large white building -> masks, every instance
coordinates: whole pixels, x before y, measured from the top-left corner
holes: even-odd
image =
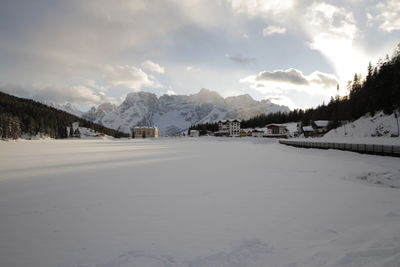
[[[238,120],[224,120],[218,122],[218,132],[216,133],[217,135],[226,136],[240,136],[240,121]]]

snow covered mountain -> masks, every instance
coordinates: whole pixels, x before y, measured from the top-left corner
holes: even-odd
[[[146,92],[134,92],[128,94],[122,104],[117,107],[108,103],[102,104],[96,108],[94,107],[87,112],[82,114],[83,118],[102,124],[107,127],[120,130],[129,133],[131,128],[138,125],[149,126],[157,126],[161,135],[173,135],[189,127],[194,124],[217,121],[223,119],[247,119],[257,115],[280,111],[285,112],[289,111],[289,107],[274,104],[267,100],[258,101],[253,99],[250,95],[233,96],[227,98],[223,98],[216,92],[205,89],[201,89],[199,93],[187,96],[185,95],[164,95],[158,98],[155,94]]]
[[[113,104],[109,103],[102,103],[104,104],[100,104],[97,108],[93,107],[88,111],[84,113],[81,114],[83,118],[84,118],[90,121],[99,121],[107,114],[115,110],[116,108],[117,107]]]
[[[48,106],[61,110],[76,116],[78,117],[82,117],[83,113],[83,112],[76,107],[70,103],[64,104],[64,105],[51,102],[42,101],[38,101]]]

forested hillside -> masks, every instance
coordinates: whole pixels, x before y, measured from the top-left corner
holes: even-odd
[[[80,126],[94,129],[95,131],[116,137],[126,137],[129,135],[102,126],[80,118],[65,112],[42,104],[33,100],[20,98],[1,92],[0,93],[0,138],[10,138],[17,139],[24,133],[33,136],[41,134],[54,138],[67,138],[68,134],[67,127],[70,127],[73,122],[79,122]]]
[[[349,94],[343,97],[338,96],[332,97],[330,102],[327,105],[323,104],[315,108],[305,110],[297,109],[287,113],[280,112],[272,114],[258,116],[241,122],[241,128],[246,128],[263,127],[270,123],[302,122],[303,125],[309,125],[310,121],[315,120],[329,120],[333,121],[332,127],[338,127],[342,121],[348,121],[357,119],[367,113],[373,114],[378,111],[383,110],[386,114],[390,114],[395,110],[400,108],[400,43],[391,57],[387,56],[385,60],[380,60],[374,67],[370,62],[366,77],[362,78],[360,74],[355,74],[353,80],[348,83],[347,87]],[[196,125],[191,127],[192,129],[209,130],[215,129],[216,124],[209,124],[207,125]]]

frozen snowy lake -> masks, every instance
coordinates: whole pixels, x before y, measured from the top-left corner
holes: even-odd
[[[260,144],[237,140],[221,141],[198,139],[134,140],[61,140],[4,142],[0,143],[0,266],[61,267],[168,266],[274,266],[297,267],[330,266],[380,266],[391,267],[400,266],[400,190],[397,185],[399,179],[400,159],[329,150],[300,149],[274,143]]]

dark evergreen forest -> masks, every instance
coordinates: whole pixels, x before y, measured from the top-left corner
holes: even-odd
[[[39,134],[43,134],[50,137],[59,139],[68,137],[67,127],[71,127],[73,122],[79,122],[80,126],[90,128],[100,133],[116,137],[129,137],[129,135],[88,121],[68,113],[48,106],[33,100],[16,97],[2,92],[0,92],[0,138],[11,139],[17,139],[24,133],[33,136]]]
[[[331,120],[333,123],[331,127],[336,128],[344,121],[350,121],[355,120],[368,113],[372,115],[381,110],[386,114],[390,114],[395,110],[400,108],[400,43],[391,57],[387,55],[385,60],[381,60],[374,66],[370,63],[367,68],[367,74],[364,79],[360,74],[355,74],[353,80],[348,82],[347,88],[349,95],[342,97],[338,96],[332,97],[328,104],[323,104],[317,107],[304,110],[298,109],[285,113],[278,112],[266,115],[261,115],[241,122],[241,128],[248,128],[263,127],[268,124],[273,123],[301,122],[303,126],[310,125],[310,121],[321,120]],[[208,130],[213,131],[218,128],[216,123],[208,123],[191,126],[190,129],[194,129],[204,131]]]

